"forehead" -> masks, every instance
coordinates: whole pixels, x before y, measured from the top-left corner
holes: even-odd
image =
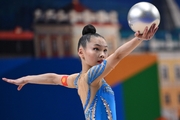
[[[105,47],[107,47],[107,43],[104,38],[100,37],[91,37],[89,44],[94,46],[99,45]]]

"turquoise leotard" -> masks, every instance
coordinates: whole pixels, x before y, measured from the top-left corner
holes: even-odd
[[[102,85],[97,92],[92,102],[90,104],[88,109],[87,106],[89,103],[91,94],[90,85],[94,80],[102,74],[106,66],[106,60],[104,60],[101,64],[94,66],[88,70],[88,82],[89,88],[87,96],[85,105],[84,106],[84,111],[85,111],[87,107],[87,111],[85,112],[85,116],[86,120],[116,120],[116,111],[115,102],[114,93],[111,88],[106,82],[103,78],[102,81]],[[77,82],[80,75],[80,72],[74,83],[76,87],[77,89],[78,87],[78,86]]]

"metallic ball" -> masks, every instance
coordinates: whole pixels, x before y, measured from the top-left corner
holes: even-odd
[[[160,14],[157,8],[152,4],[148,2],[141,2],[137,3],[131,7],[128,13],[128,23],[131,29],[135,32],[140,31],[140,33],[144,33],[143,32],[146,26],[149,28],[153,23],[156,23],[156,28],[159,25],[160,21]]]

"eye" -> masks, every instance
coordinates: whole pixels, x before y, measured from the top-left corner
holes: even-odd
[[[93,50],[98,51],[100,49],[98,48],[93,48]]]
[[[107,52],[107,49],[105,49],[104,52]]]

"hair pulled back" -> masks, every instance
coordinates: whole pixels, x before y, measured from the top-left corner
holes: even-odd
[[[78,44],[78,48],[77,48],[78,50],[81,45],[84,49],[86,47],[86,43],[89,42],[90,42],[90,40],[91,36],[100,37],[104,38],[102,36],[97,33],[96,34],[96,29],[93,25],[89,24],[85,26],[84,27],[82,31],[82,36],[79,40]]]

